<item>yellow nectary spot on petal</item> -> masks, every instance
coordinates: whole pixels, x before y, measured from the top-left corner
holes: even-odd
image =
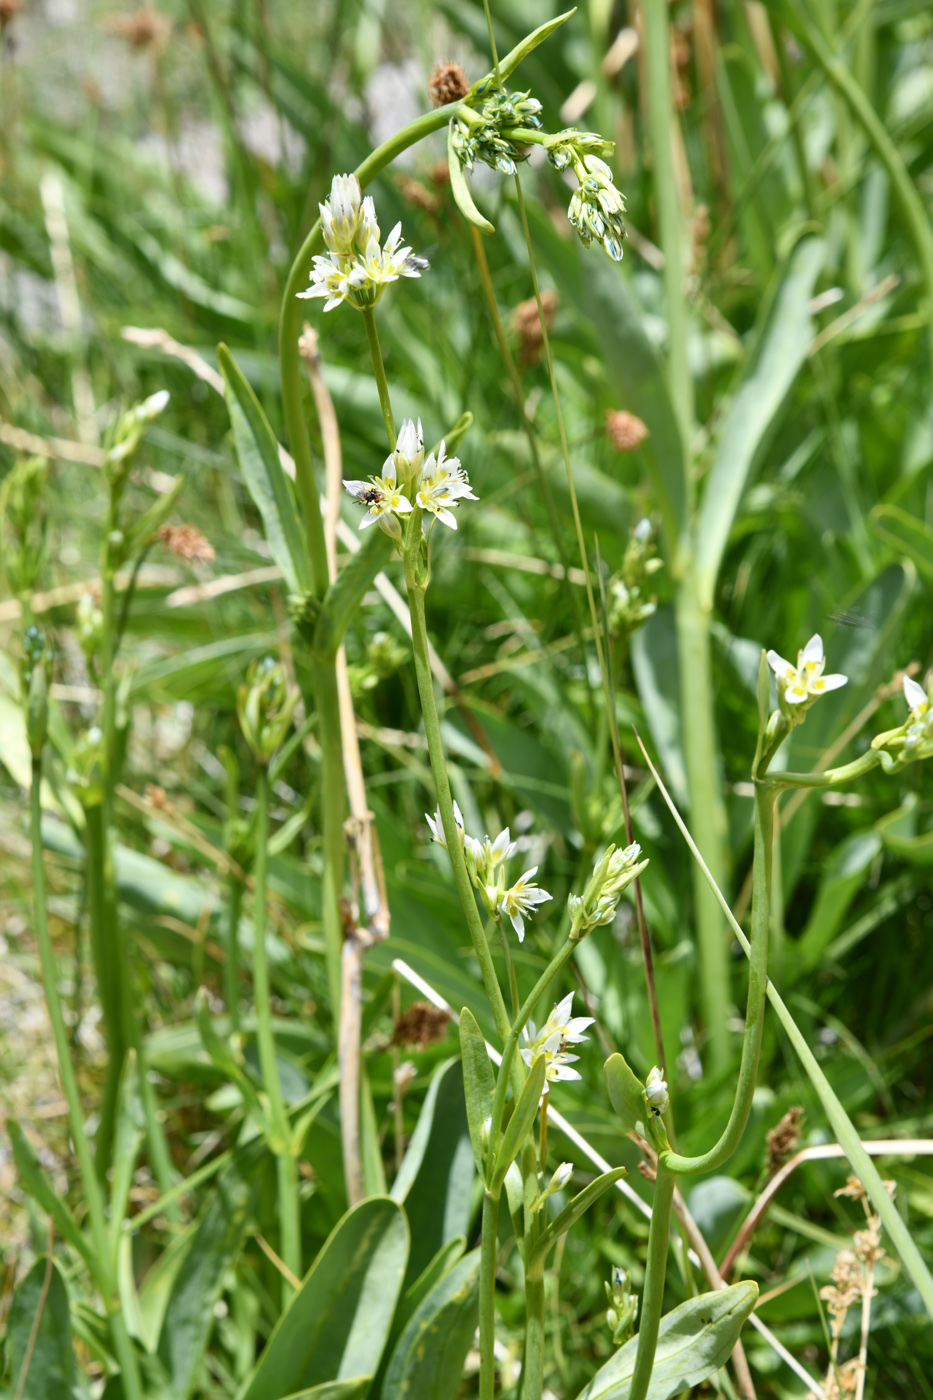
[[[816,691],[822,691],[825,687],[826,682],[822,679],[817,679],[813,681],[811,688]]]

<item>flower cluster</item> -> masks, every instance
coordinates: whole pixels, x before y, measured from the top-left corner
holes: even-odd
[[[516,163],[527,160],[528,152],[521,147],[519,134],[521,129],[537,131],[541,126],[540,116],[541,104],[528,93],[511,93],[501,90],[492,94],[477,112],[462,106],[451,120],[449,143],[461,165],[472,172],[476,161],[481,161],[505,175],[515,174]]]
[[[545,1093],[551,1081],[581,1079],[580,1073],[570,1066],[579,1060],[578,1056],[567,1052],[567,1046],[585,1041],[587,1037],[584,1033],[593,1022],[593,1018],[571,1016],[573,997],[572,991],[562,1001],[555,1005],[545,1024],[539,1032],[531,1020],[527,1023],[523,1033],[526,1044],[521,1050],[521,1055],[527,1066],[532,1067],[541,1056],[546,1060],[545,1082]]]
[[[607,619],[612,636],[627,636],[651,616],[656,609],[656,598],[647,594],[647,580],[663,566],[663,561],[656,556],[650,519],[644,518],[637,524],[631,534],[621,569],[610,581],[608,589],[609,615]]]
[[[255,661],[250,665],[245,683],[237,691],[237,712],[243,734],[259,763],[268,763],[287,736],[300,695],[297,688],[289,689],[283,666],[269,655]]]
[[[532,882],[538,867],[529,868],[512,886],[506,885],[505,864],[515,851],[516,845],[511,841],[509,829],[504,829],[493,841],[487,836],[481,841],[466,834],[462,814],[455,801],[453,807],[458,838],[472,882],[479,891],[488,912],[494,918],[509,917],[520,942],[525,938],[524,918],[532,914],[536,906],[552,899],[551,895]],[[439,808],[433,817],[425,815],[433,840],[448,850],[447,842]]]
[[[611,922],[615,915],[619,900],[623,892],[647,866],[648,860],[639,861],[641,847],[636,841],[629,846],[619,850],[611,844],[597,864],[583,895],[570,897],[569,906],[571,917],[571,937],[580,940],[596,927]]]
[[[615,1265],[612,1271],[612,1282],[604,1284],[609,1305],[607,1312],[607,1323],[612,1331],[613,1345],[620,1347],[633,1336],[639,1298],[631,1292],[631,1278],[628,1272]]]
[[[455,530],[458,526],[453,511],[463,499],[476,500],[465,471],[456,457],[447,457],[445,442],[441,442],[436,457],[433,452],[425,459],[421,421],[406,420],[399,434],[395,449],[385,461],[381,475],[364,480],[344,480],[344,488],[354,497],[369,508],[360,525],[360,530],[377,523],[397,541],[402,537],[398,517],[410,515],[415,506]]]
[[[872,742],[872,748],[880,751],[882,765],[888,773],[896,771],[911,761],[933,757],[933,679],[929,691],[905,674],[903,681],[904,696],[908,706],[908,716],[904,723],[896,729],[877,735]]]
[[[847,677],[841,674],[824,675],[825,661],[821,637],[816,633],[799,652],[796,667],[772,650],[767,651],[768,662],[778,679],[778,690],[781,709],[785,716],[794,723],[820,695],[836,689],[847,683]]]
[[[397,223],[383,244],[372,197],[363,197],[357,176],[351,174],[334,176],[329,198],[319,207],[322,231],[328,254],[313,257],[310,288],[297,294],[302,299],[325,297],[324,312],[328,311],[345,302],[360,310],[375,306],[387,285],[402,277],[417,278],[426,265],[425,260],[414,257],[410,246],[402,246],[401,222]]]
[[[624,197],[614,184],[612,174],[605,162],[596,155],[586,154],[573,166],[580,183],[572,197],[568,211],[569,222],[577,231],[585,246],[589,247],[594,238],[601,244],[612,261],[621,261],[623,254],[622,240],[626,234],[622,218],[625,212]]]

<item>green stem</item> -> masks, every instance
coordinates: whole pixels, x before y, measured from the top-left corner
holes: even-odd
[[[377,331],[374,309],[366,306],[362,312],[368,340],[369,348],[390,450],[394,450],[397,438],[382,354]]]
[[[501,78],[499,66],[499,62],[496,44],[489,0],[484,0],[484,8],[490,46],[490,50],[494,68],[495,78],[497,86],[502,87]]]
[[[84,1124],[84,1116],[76,1077],[69,1053],[67,1036],[57,984],[58,969],[48,928],[41,829],[41,757],[33,757],[30,800],[30,824],[35,925],[45,992],[63,1090],[68,1109],[70,1131],[78,1163],[96,1257],[96,1281],[103,1297],[115,1352],[121,1367],[126,1400],[142,1400],[142,1391],[136,1355],[126,1331],[119,1305],[115,1279],[110,1275],[108,1238],[102,1193]]]
[[[568,938],[551,960],[518,1012],[504,1044],[500,1069],[493,1105],[489,1138],[491,1157],[498,1150],[499,1138],[504,1112],[506,1091],[519,1038],[537,1003],[556,975],[572,954],[579,940]]]
[[[302,1253],[297,1161],[293,1151],[288,1147],[277,1159],[277,1176],[281,1257],[286,1266],[300,1282],[302,1274]],[[292,1286],[287,1280],[283,1280],[283,1307],[292,1295]]]
[[[486,993],[500,1040],[505,1046],[510,1033],[510,1024],[491,953],[479,915],[455,820],[430,666],[423,588],[407,579],[415,669],[431,766],[446,841],[457,889],[481,972]],[[517,1088],[520,1092],[522,1080],[519,1076]]]
[[[691,1158],[672,1153],[664,1154],[667,1168],[679,1174],[695,1175],[717,1169],[732,1155],[742,1137],[751,1109],[756,1084],[763,1032],[771,906],[771,876],[775,793],[769,784],[756,784],[751,925],[751,952],[743,1047],[733,1106],[725,1129],[716,1145],[705,1154]]]
[[[520,1003],[517,978],[507,932],[501,920],[497,918],[496,924],[508,977],[511,996],[513,1022],[519,1014]]]
[[[280,1249],[284,1260],[298,1277],[301,1272],[301,1241],[296,1225],[296,1190],[292,1190],[290,1199],[283,1187],[289,1175],[281,1166],[281,1158],[291,1154],[291,1135],[282,1091],[272,1025],[268,963],[265,943],[266,923],[266,898],[268,863],[268,775],[265,765],[260,765],[257,777],[253,971],[255,1010],[260,1068],[270,1111],[270,1147],[279,1159],[279,1183],[278,1202],[280,1229]],[[292,1295],[292,1286],[283,1280],[282,1300],[284,1306]],[[292,1187],[297,1185],[291,1176]]]
[[[643,1292],[636,1359],[628,1400],[644,1400],[648,1393],[653,1368],[663,1301],[669,1241],[670,1223],[675,1177],[659,1158],[649,1235],[647,1267]]]
[[[727,824],[716,761],[717,748],[712,687],[709,609],[702,607],[690,570],[678,588],[676,607],[682,736],[692,822],[701,850],[721,885],[725,883]],[[730,1062],[730,1043],[727,1025],[730,1005],[728,943],[721,912],[696,866],[692,876],[700,975],[700,999],[713,1073],[722,1073]]]
[[[497,1234],[499,1197],[485,1192],[483,1201],[479,1292],[480,1373],[479,1400],[493,1400],[495,1388],[495,1282],[497,1255]]]
[[[243,898],[243,887],[238,877],[232,873],[228,880],[228,918],[224,975],[225,997],[231,1035],[238,1030],[239,1020],[238,1012],[239,990],[239,927]]]
[[[100,1119],[95,1139],[95,1154],[99,1176],[103,1181],[110,1164],[119,1087],[127,1047],[126,1016],[129,1000],[125,992],[124,951],[117,937],[112,885],[107,876],[107,832],[103,802],[84,808],[89,939],[102,1012],[108,1058],[100,1111]]]
[[[545,1311],[544,1262],[543,1258],[530,1268],[525,1277],[525,1340],[522,1376],[522,1400],[541,1400],[544,1378],[545,1346]]]
[[[815,773],[807,773],[777,772],[768,774],[768,783],[773,785],[777,790],[826,788],[851,782],[869,772],[881,762],[881,755],[879,750],[868,749],[861,757],[845,765]]]
[[[310,659],[311,684],[317,708],[321,749],[321,821],[323,853],[322,908],[329,992],[333,1017],[338,1018],[341,992],[341,965],[343,933],[339,909],[339,899],[343,889],[345,788],[338,692],[334,658],[322,659],[312,652]]]

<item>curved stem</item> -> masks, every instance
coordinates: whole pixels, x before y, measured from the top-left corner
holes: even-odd
[[[48,928],[41,828],[41,758],[33,757],[30,801],[30,825],[35,925],[44,987],[63,1090],[68,1109],[70,1133],[78,1162],[96,1256],[96,1278],[108,1315],[114,1350],[121,1367],[126,1400],[142,1400],[142,1390],[136,1355],[127,1333],[117,1299],[116,1280],[111,1276],[108,1261],[110,1256],[103,1198],[84,1124],[84,1116],[77,1081],[69,1052],[68,1041],[57,984],[58,970]]]
[[[268,773],[265,765],[261,765],[257,776],[253,970],[254,994],[258,1050],[263,1084],[269,1103],[272,1134],[270,1145],[278,1158],[279,1193],[280,1250],[284,1261],[295,1276],[301,1277],[301,1243],[297,1223],[297,1183],[293,1173],[282,1167],[282,1157],[291,1155],[291,1136],[280,1080],[271,1015],[270,987],[265,939],[266,927],[266,898],[268,863]],[[283,1306],[292,1295],[291,1286],[283,1279]]]
[[[499,1198],[486,1192],[483,1201],[479,1290],[480,1375],[479,1390],[479,1400],[493,1400],[495,1388],[495,1279],[497,1255],[497,1235]]]
[[[658,1163],[653,1207],[649,1235],[647,1267],[643,1291],[636,1360],[628,1400],[645,1400],[651,1380],[662,1308],[667,1261],[671,1212],[675,1182],[674,1176],[661,1158]]]
[[[767,980],[767,967],[771,896],[771,870],[773,843],[773,819],[775,794],[770,785],[757,785],[755,800],[754,857],[754,877],[751,918],[751,950],[745,1028],[739,1073],[733,1105],[727,1125],[715,1146],[702,1156],[687,1158],[672,1152],[663,1155],[667,1169],[679,1174],[695,1175],[716,1169],[730,1157],[737,1147],[745,1128],[752,1105],[762,1041]]]
[[[767,782],[777,790],[784,790],[798,788],[807,789],[826,788],[850,782],[870,771],[881,762],[881,751],[870,749],[859,758],[846,765],[813,773],[776,772],[767,774]]]
[[[412,638],[416,675],[431,765],[443,827],[457,888],[499,1037],[504,1046],[509,1037],[510,1026],[505,1004],[482,923],[480,919],[455,820],[430,666],[424,602],[424,590],[409,581],[409,603],[412,626]],[[517,1086],[520,1092],[522,1081],[519,1077]]]

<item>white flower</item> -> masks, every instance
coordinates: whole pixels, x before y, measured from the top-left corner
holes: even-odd
[[[433,818],[425,813],[425,819],[431,831],[432,839],[446,850],[449,849],[447,843],[440,811],[438,807]],[[453,801],[453,812],[462,849],[465,840],[472,840],[472,838],[465,838],[464,825],[462,814],[456,801]]]
[[[645,1094],[649,1108],[654,1115],[658,1116],[666,1110],[669,1104],[668,1086],[659,1067],[654,1067],[647,1076]]]
[[[401,515],[410,513],[413,508],[407,497],[398,489],[394,459],[390,457],[385,464],[382,477],[371,477],[366,481],[344,480],[343,484],[348,493],[369,507],[368,514],[363,517],[359,529],[364,529],[378,521],[379,517],[389,514]]]
[[[442,440],[436,460],[433,453],[425,461],[416,502],[421,509],[432,514],[451,528],[456,529],[457,523],[451,508],[456,508],[461,499],[476,500],[465,471],[456,457],[447,458],[445,444]]]
[[[138,421],[143,422],[151,421],[160,415],[168,404],[170,397],[169,391],[164,389],[154,393],[139,404],[136,409],[135,414]]]
[[[929,706],[929,700],[926,692],[922,686],[905,674],[903,681],[904,695],[910,710],[911,718],[916,721],[921,721],[927,713]]]
[[[531,883],[532,878],[536,873],[538,867],[532,867],[510,888],[504,890],[487,884],[486,892],[490,907],[510,918],[520,942],[523,941],[525,931],[523,915],[532,913],[536,905],[549,901],[553,896]]]
[[[594,1017],[571,1017],[574,992],[571,992],[560,1002],[555,1005],[540,1033],[540,1039],[547,1040],[556,1032],[560,1033],[562,1041],[566,1043],[579,1043],[587,1038],[584,1033],[588,1027],[594,1023]],[[533,1023],[529,1023],[529,1033],[532,1040],[538,1038],[535,1033]]]
[[[401,240],[401,222],[395,225],[381,249],[377,237],[370,236],[361,255],[357,257],[356,268],[362,278],[360,285],[363,291],[368,294],[367,304],[374,305],[385,286],[401,277],[420,277],[420,271],[408,261],[413,253],[410,246],[398,247]]]
[[[362,202],[361,216],[357,238],[357,244],[361,250],[365,250],[371,240],[378,244],[381,240],[381,234],[376,215],[374,201],[371,196],[367,196]]]
[[[769,665],[783,684],[781,688],[784,700],[793,705],[808,703],[821,694],[837,689],[847,683],[847,677],[840,674],[823,675],[825,661],[821,637],[816,633],[799,653],[796,667],[770,649],[767,654]]]
[[[544,1092],[547,1093],[549,1081],[576,1080],[581,1078],[579,1072],[569,1066],[579,1060],[578,1056],[566,1053],[562,1048],[563,1042],[559,1032],[555,1032],[547,1041],[539,1039],[530,1047],[522,1048],[521,1053],[523,1060],[531,1068],[541,1056],[546,1059],[545,1083]]]
[[[330,194],[324,205],[319,205],[323,236],[327,247],[335,254],[345,257],[353,256],[354,244],[361,221],[361,190],[357,176],[351,175],[334,175]]]
[[[570,1182],[573,1171],[573,1167],[571,1163],[566,1162],[559,1165],[552,1176],[551,1180],[548,1187],[548,1195],[561,1190]]]
[[[355,304],[354,296],[356,289],[362,285],[363,278],[351,259],[345,258],[335,261],[333,256],[315,255],[312,261],[311,284],[307,290],[296,295],[303,299],[322,297],[327,298],[323,310],[327,312],[345,301]]]
[[[416,426],[412,419],[405,420],[399,432],[392,457],[385,462],[388,468],[389,460],[393,461],[399,478],[403,481],[417,481],[421,470],[424,456],[423,432],[420,417]]]

